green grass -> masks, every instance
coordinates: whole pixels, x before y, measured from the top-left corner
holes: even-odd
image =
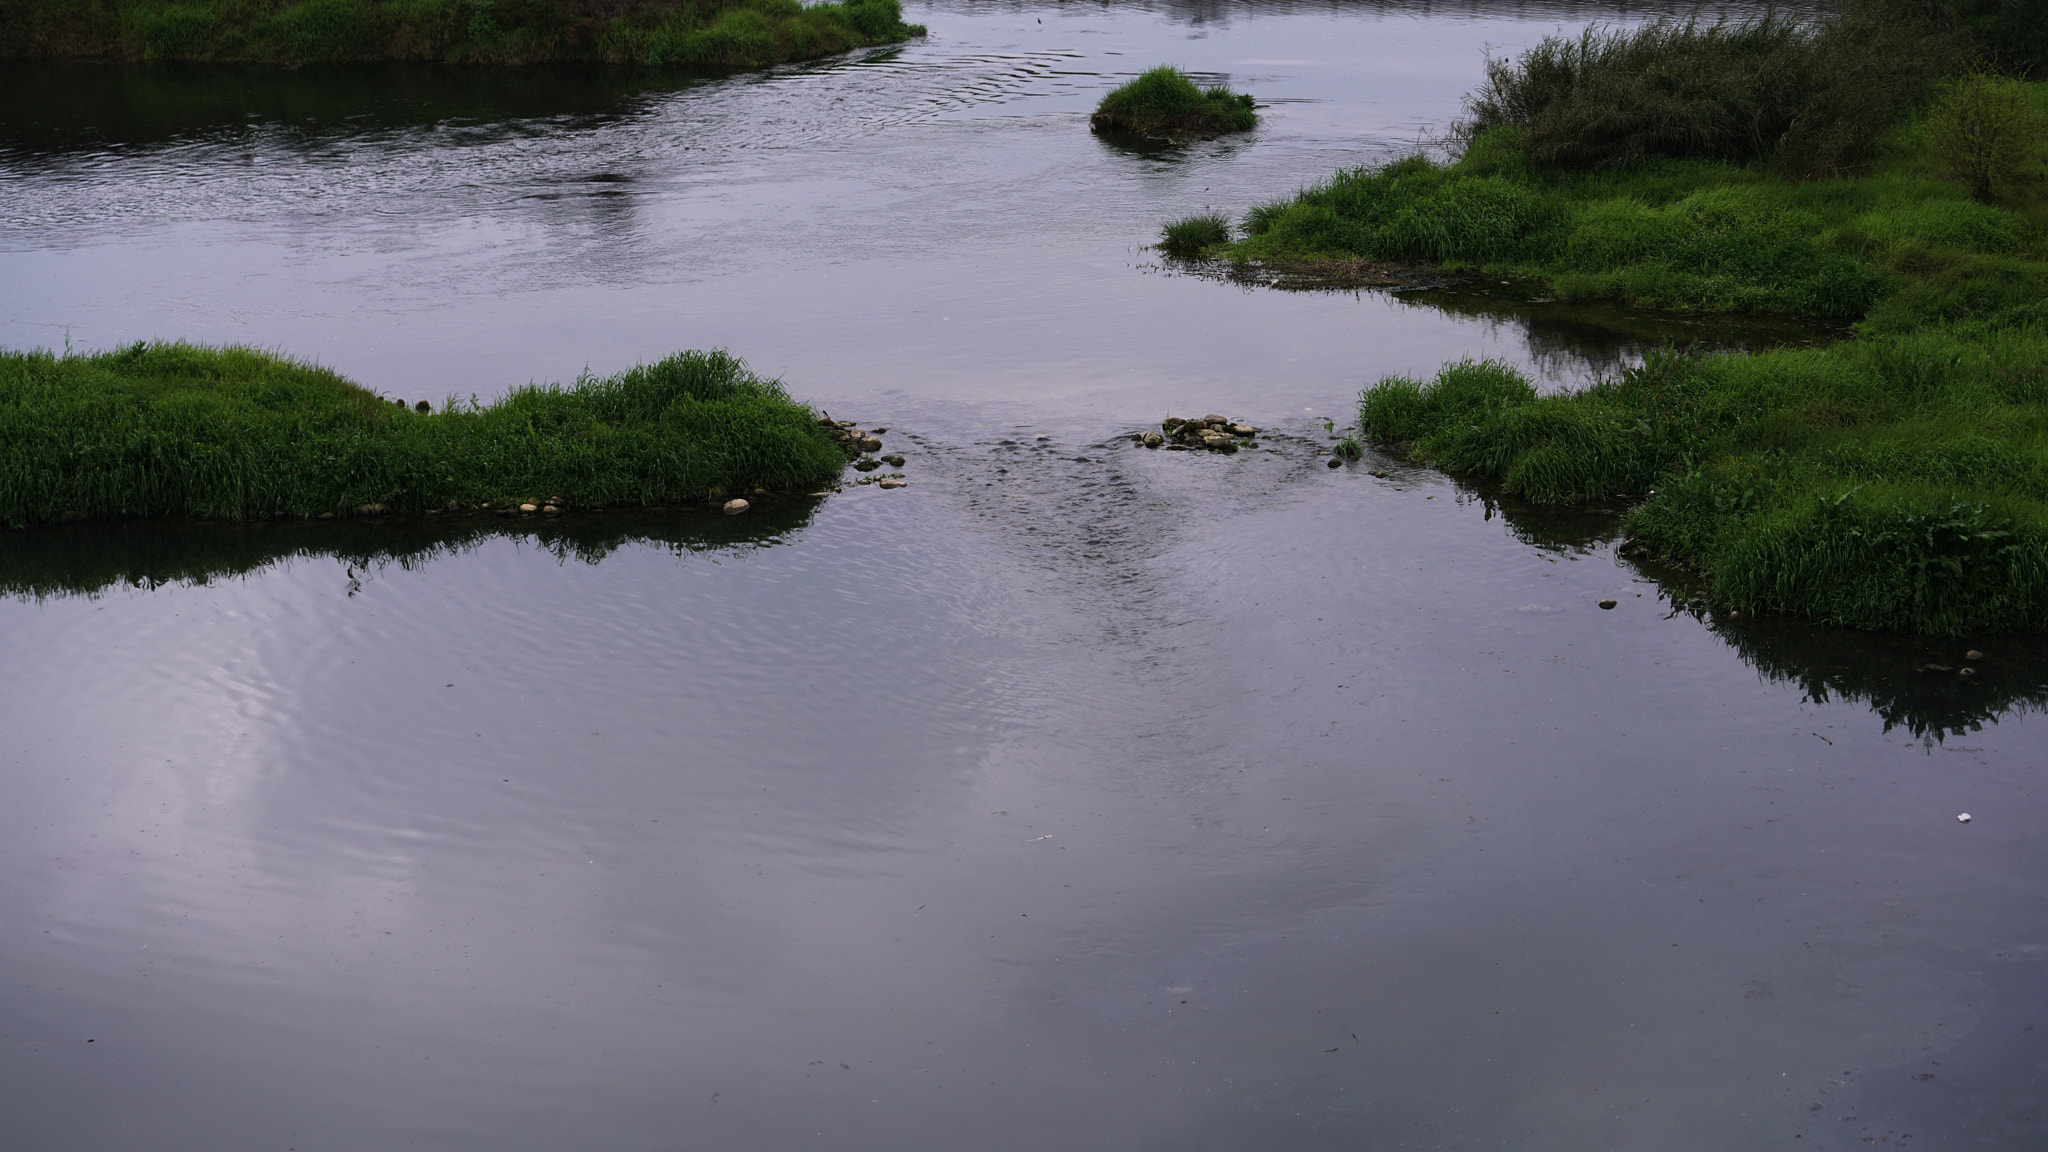
[[[1231,241],[1231,228],[1229,219],[1224,215],[1211,213],[1188,217],[1163,227],[1160,248],[1170,255],[1186,257],[1196,256]]]
[[[39,59],[75,57],[300,64],[319,62],[410,61],[486,64],[592,61],[721,69],[755,68],[923,35],[923,27],[903,24],[898,0],[849,0],[805,6],[798,0],[191,0],[14,0],[0,10],[0,58]]]
[[[1546,168],[1577,170],[1632,166],[1657,158],[1702,158],[1741,162],[1764,158],[1802,176],[1843,171],[1868,159],[1879,137],[1933,82],[1963,58],[1964,45],[1926,20],[1892,12],[1881,18],[1853,12],[1843,19],[1802,19],[1773,13],[1740,21],[1657,20],[1628,29],[1589,27],[1577,38],[1550,37],[1515,59],[1489,60],[1485,85],[1468,100],[1467,134],[1513,127],[1528,158]]]
[[[714,489],[801,489],[836,476],[845,459],[804,406],[724,352],[686,352],[606,378],[584,376],[570,386],[528,385],[489,405],[457,402],[429,415],[387,402],[326,369],[248,348],[139,343],[120,351],[90,356],[0,352],[0,522],[17,528],[61,520],[176,516],[236,520],[343,515],[368,504],[403,513],[444,505],[566,497],[572,507],[635,505],[705,497]]]
[[[1929,320],[1958,320],[2026,306],[2048,295],[2048,201],[2041,174],[2048,165],[2048,136],[2032,140],[2020,165],[2025,178],[1997,203],[1980,203],[1937,157],[1925,117],[1913,117],[1887,132],[1882,156],[1861,175],[1795,182],[1762,165],[1695,159],[1654,159],[1629,168],[1570,173],[1543,170],[1528,159],[1518,128],[1496,128],[1480,135],[1450,164],[1414,156],[1376,168],[1340,171],[1327,182],[1246,213],[1243,239],[1221,250],[1233,261],[1284,268],[1358,260],[1424,263],[1479,275],[1545,281],[1551,294],[1565,301],[1610,301],[1673,311],[1801,315],[1901,330]],[[2048,83],[2024,86],[2036,107],[2048,108]]]
[[[1361,393],[1360,428],[1368,437],[1543,506],[1627,503],[1625,553],[1691,569],[1720,607],[1797,616],[1851,628],[1937,635],[2048,630],[2048,127],[2048,87],[1965,68],[1973,19],[2006,11],[1996,1],[1877,0],[1851,6],[1851,23],[1915,4],[1951,77],[1930,79],[1876,131],[1868,117],[1914,87],[1904,47],[1873,33],[1862,56],[1815,64],[1812,51],[1851,25],[1675,25],[1554,42],[1494,72],[1473,102],[1478,124],[1453,162],[1416,157],[1349,172],[1246,215],[1245,238],[1220,250],[1232,259],[1282,265],[1353,260],[1406,261],[1531,282],[1562,301],[1607,301],[1677,312],[1818,317],[1848,326],[1854,337],[1829,346],[1701,357],[1668,351],[1581,390],[1545,396],[1505,363],[1462,360],[1426,380],[1388,376]],[[1832,117],[1842,147],[1827,164],[1791,147],[1785,109],[1848,108],[1836,66],[1873,76],[1869,105]]]
[[[1169,65],[1154,68],[1105,95],[1090,120],[1095,132],[1163,137],[1209,136],[1252,129],[1258,121],[1251,95],[1234,93],[1222,85],[1200,88],[1186,74]]]
[[[1374,440],[1405,445],[1416,457],[1452,471],[1495,479],[1510,493],[1544,505],[1634,498],[1623,524],[1637,549],[1704,575],[1716,603],[1736,609],[1792,613],[1855,628],[1946,634],[2048,628],[2048,326],[1992,329],[1981,324],[1848,341],[1826,348],[1696,358],[1668,352],[1581,391],[1543,396],[1505,363],[1469,360],[1446,366],[1430,381],[1389,376],[1361,396],[1361,428]]]

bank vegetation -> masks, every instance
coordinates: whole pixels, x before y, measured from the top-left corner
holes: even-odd
[[[586,374],[570,385],[524,385],[493,404],[457,399],[410,407],[383,399],[327,369],[256,349],[141,342],[99,355],[0,352],[0,523],[16,528],[61,521],[173,517],[246,521],[411,513],[545,500],[570,509],[678,503],[752,490],[802,491],[838,476],[848,459],[809,409],[725,352],[685,352],[605,378]]]
[[[798,0],[0,0],[0,59],[94,58],[131,61],[189,61],[286,64],[404,61],[480,65],[514,65],[572,61],[686,67],[718,70],[755,68],[905,40],[926,30],[903,22],[898,0],[852,0],[806,4]]]
[[[1877,0],[1820,20],[1673,21],[1552,38],[1514,59],[1491,62],[1447,161],[1419,155],[1335,176],[1242,217],[1185,226],[1162,246],[1258,268],[1412,263],[1486,281],[1513,280],[1546,297],[1684,312],[1798,315],[1842,326],[1849,338],[1820,347],[1706,356],[1673,349],[1581,390],[1544,396],[1506,363],[1462,360],[1427,378],[1385,377],[1361,394],[1361,430],[1380,443],[1543,504],[1625,501],[1626,553],[1694,570],[1722,609],[1790,613],[1849,627],[1935,634],[2048,629],[2048,82],[2047,25],[2029,5],[1990,0]]]

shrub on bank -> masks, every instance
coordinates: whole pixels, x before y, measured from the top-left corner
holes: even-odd
[[[1190,77],[1172,66],[1157,66],[1106,95],[1091,118],[1091,128],[1098,132],[1164,137],[1208,136],[1252,129],[1258,122],[1251,95],[1234,93],[1222,85],[1199,89]]]
[[[126,59],[286,63],[370,61],[432,61],[475,64],[519,64],[571,60],[727,69],[759,67],[923,35],[924,28],[902,23],[899,0],[847,0],[806,5],[797,0],[195,0],[12,0],[0,22],[0,58],[108,57]]]
[[[2026,85],[2011,78],[1975,72],[1958,80],[1936,105],[1927,120],[1935,151],[1951,176],[1971,189],[1976,200],[1988,203],[2023,180],[2024,170],[2048,134],[2048,117],[2036,108]]]
[[[1768,14],[1740,21],[1655,21],[1630,29],[1588,27],[1576,40],[1551,36],[1513,60],[1489,60],[1484,85],[1468,101],[1468,134],[1509,126],[1530,158],[1544,167],[1573,170],[1637,166],[1653,159],[1773,160],[1787,171],[1807,175],[1845,170],[1870,158],[1878,138],[1960,55],[1953,37],[1935,34],[1925,22],[1894,14],[1816,21]]]
[[[845,459],[803,406],[725,352],[686,352],[606,378],[584,376],[568,387],[529,384],[491,405],[459,404],[429,415],[389,403],[325,369],[248,348],[139,343],[114,353],[59,357],[47,352],[0,353],[0,520],[16,528],[64,519],[178,516],[238,520],[337,513],[377,503],[395,512],[560,495],[579,506],[651,503],[702,496],[713,487],[786,489],[812,485],[838,474]]]

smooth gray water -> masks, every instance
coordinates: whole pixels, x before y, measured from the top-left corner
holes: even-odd
[[[1325,469],[1322,424],[1379,373],[1494,353],[1568,384],[1628,353],[1628,336],[1500,301],[1268,293],[1169,273],[1144,248],[1161,220],[1211,203],[1235,210],[1397,147],[1452,114],[1481,57],[1605,8],[1471,4],[916,7],[933,39],[896,51],[701,84],[399,72],[290,76],[13,70],[0,171],[0,345],[107,344],[152,335],[255,342],[315,355],[394,397],[464,394],[722,344],[840,414],[887,426],[914,482],[735,521],[694,513],[588,515],[560,525],[98,526],[0,535],[0,782],[0,1136],[33,1149],[1258,1148],[2038,1148],[2047,1134],[2041,768],[2048,653],[2034,640],[1918,642],[1692,614],[1683,585],[1616,560],[1611,517],[1535,513],[1384,459]],[[1139,156],[1090,138],[1081,115],[1117,77],[1164,59],[1228,78],[1272,104],[1254,138]],[[1214,409],[1276,428],[1268,451],[1221,458],[1146,451],[1109,437],[1166,414]],[[1985,648],[1977,681],[1915,670]]]

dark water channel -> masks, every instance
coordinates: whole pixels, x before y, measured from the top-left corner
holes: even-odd
[[[314,355],[391,396],[440,398],[723,344],[839,414],[887,428],[913,482],[727,519],[697,512],[591,514],[553,523],[88,526],[0,535],[0,1047],[0,1147],[30,1149],[1464,1149],[2039,1148],[2048,1142],[2048,845],[2040,844],[2048,647],[2035,640],[1870,638],[1699,612],[1683,582],[1618,560],[1611,516],[1536,512],[1384,458],[1326,469],[1323,424],[1378,374],[1497,354],[1566,385],[1689,329],[1478,294],[1278,293],[1174,273],[1144,249],[1162,220],[1210,205],[1237,211],[1446,124],[1482,56],[1619,7],[1470,2],[1441,4],[927,5],[928,44],[720,81],[576,74],[271,73],[11,67],[0,75],[0,346],[101,346],[151,336],[254,342]],[[1227,78],[1271,104],[1253,138],[1139,155],[1091,139],[1080,116],[1116,78],[1164,59]],[[1264,450],[1225,458],[1145,451],[1111,437],[1168,414],[1216,410],[1276,429]],[[1921,671],[1978,647],[1977,678]],[[1713,330],[1738,343],[1826,334]]]

